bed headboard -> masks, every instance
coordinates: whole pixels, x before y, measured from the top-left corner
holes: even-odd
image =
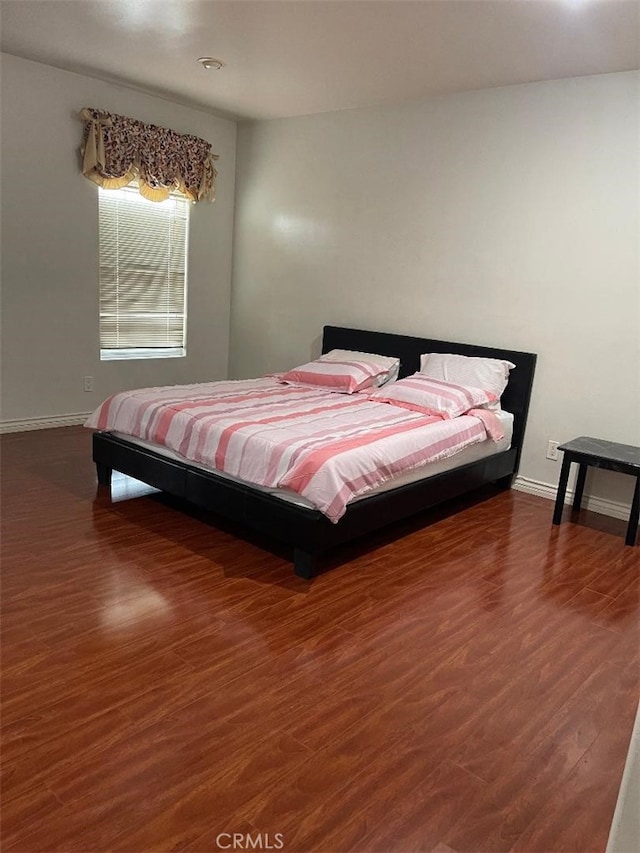
[[[322,353],[338,348],[400,357],[400,379],[419,370],[420,354],[430,352],[447,353],[503,359],[513,362],[517,367],[510,374],[509,382],[502,397],[502,408],[514,414],[514,425],[512,445],[517,448],[516,471],[522,449],[536,362],[536,354],[462,343],[444,341],[387,333],[332,326],[325,326],[323,332]]]

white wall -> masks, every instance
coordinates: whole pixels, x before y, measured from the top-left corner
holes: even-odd
[[[92,410],[110,393],[125,388],[225,378],[227,374],[236,139],[236,123],[142,93],[4,54],[2,58],[2,421],[49,417]],[[83,126],[75,115],[83,106],[93,106],[200,136],[213,143],[214,151],[220,155],[217,201],[212,205],[203,201],[191,209],[190,235],[187,357],[176,359],[100,362],[98,334],[98,188],[80,174],[78,152]],[[94,376],[94,393],[83,392],[83,375]]]
[[[242,377],[289,366],[308,358],[325,323],[399,332],[538,352],[539,358],[521,475],[543,483],[556,483],[559,466],[545,459],[547,439],[565,440],[584,434],[637,444],[640,437],[640,350],[638,250],[638,73],[628,72],[457,94],[414,103],[239,125],[231,342],[231,376]],[[630,502],[632,480],[609,472],[594,471],[588,488],[605,499]]]

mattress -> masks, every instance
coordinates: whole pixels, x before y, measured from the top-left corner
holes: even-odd
[[[495,412],[504,430],[504,438],[496,442],[489,439],[469,446],[452,456],[412,469],[389,480],[381,485],[355,497],[350,503],[354,503],[377,494],[383,493],[408,484],[433,477],[458,467],[472,463],[508,450],[511,445],[514,418],[512,414],[503,410]],[[256,490],[295,505],[311,509],[317,509],[310,501],[293,491],[282,488],[270,488],[250,483],[218,470],[186,459],[163,445],[159,445],[128,435],[113,431],[114,435],[130,443],[152,451],[165,458],[183,463],[187,462],[191,467],[215,474],[221,478],[250,486]]]

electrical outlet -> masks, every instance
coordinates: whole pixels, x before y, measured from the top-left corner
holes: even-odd
[[[559,454],[558,448],[559,442],[553,440],[549,440],[548,443],[546,455],[546,458],[553,461],[557,461]]]
[[[83,390],[86,392],[94,392],[93,380],[93,376],[84,376],[83,381]]]

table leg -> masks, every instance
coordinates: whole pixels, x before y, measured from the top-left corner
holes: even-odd
[[[631,546],[635,545],[640,512],[640,476],[636,478],[636,483],[633,500],[631,508],[629,520],[626,537],[625,544]]]
[[[579,466],[578,477],[577,475],[576,485],[572,507],[575,512],[580,510],[584,488],[587,470],[587,465],[582,462]]]
[[[569,474],[570,469],[571,459],[568,453],[564,451],[564,454],[559,482],[557,492],[553,517],[553,524],[558,525],[560,523],[564,506],[564,501]]]

